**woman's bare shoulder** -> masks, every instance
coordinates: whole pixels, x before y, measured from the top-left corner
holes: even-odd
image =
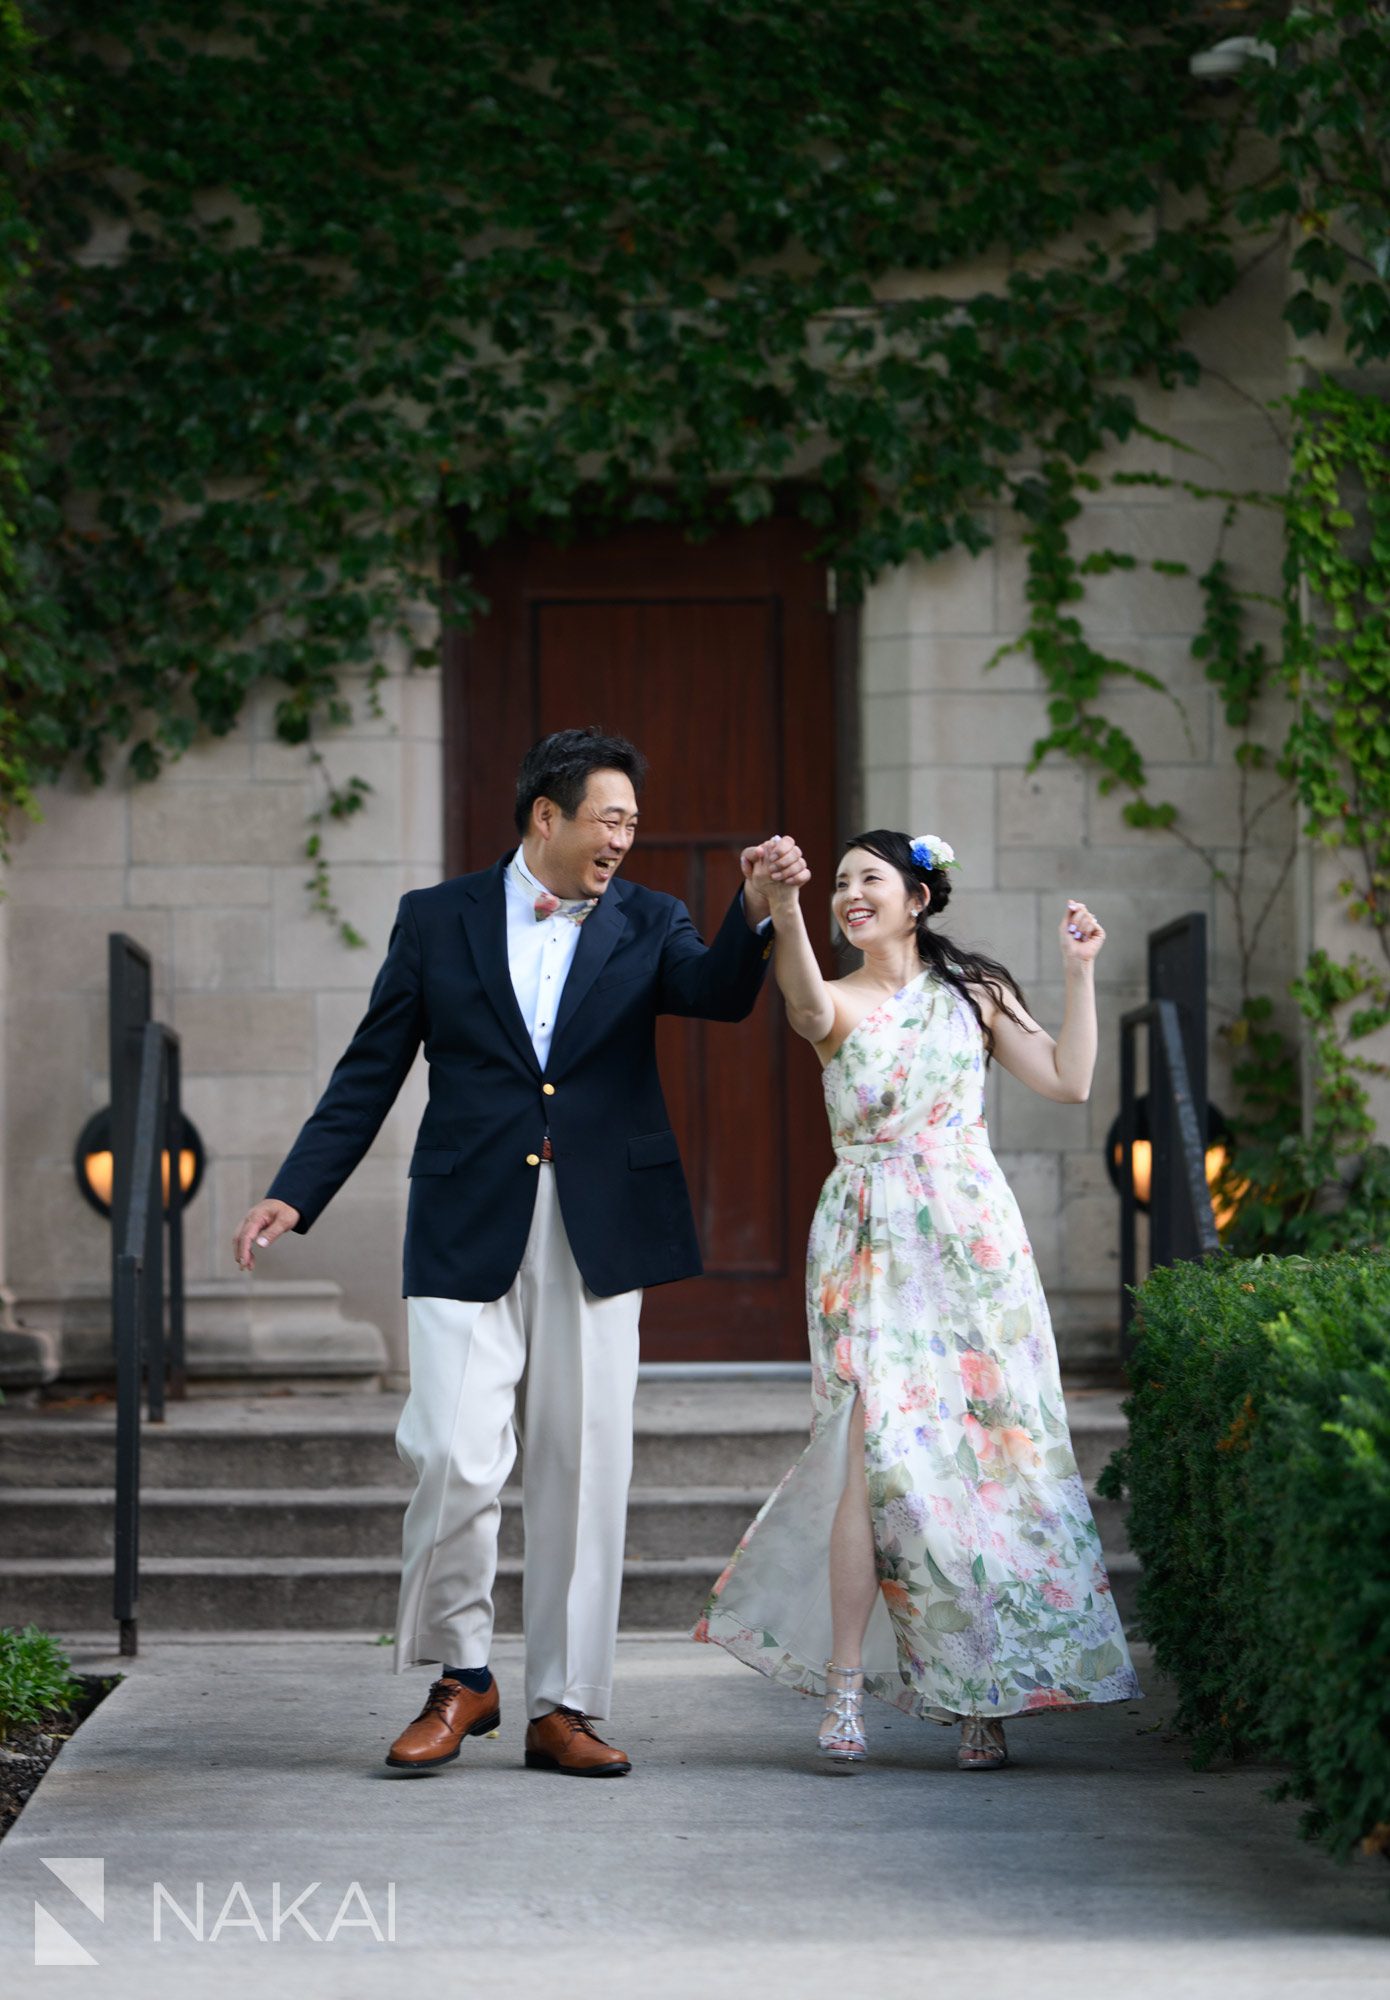
[[[866,984],[857,969],[839,978],[826,981],[834,1012],[834,1022],[828,1035],[820,1042],[814,1045],[822,1066],[826,1065],[865,1015],[877,1004],[878,990]]]
[[[975,982],[969,982],[968,990],[979,1007],[982,1023],[993,1034],[1002,1038],[1017,1030],[1031,1036],[1039,1031],[1040,1024],[1035,1020],[1015,991],[1008,991],[1002,1004],[999,995],[989,987]]]

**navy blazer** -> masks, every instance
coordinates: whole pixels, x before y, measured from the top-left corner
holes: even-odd
[[[404,894],[365,1016],[267,1193],[299,1209],[298,1232],[305,1232],[365,1155],[423,1043],[429,1067],[429,1099],[411,1158],[403,1294],[485,1301],[504,1295],[517,1275],[529,1232],[539,1172],[554,1172],[565,1231],[586,1285],[602,1297],[697,1275],[702,1267],[689,1196],[656,1069],[655,1029],[658,1013],[737,1022],[752,1012],[772,943],[750,929],[738,896],[708,948],[679,900],[615,877],[584,924],[561,998],[546,1069],[542,1072],[513,990],[508,960],[504,873],[510,854],[492,868]],[[552,1140],[553,1167],[535,1164],[546,1134]]]

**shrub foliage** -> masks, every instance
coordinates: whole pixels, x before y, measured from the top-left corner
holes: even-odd
[[[1390,1854],[1390,1742],[1384,1699],[1390,1680],[1390,1255],[1347,1255],[1315,1261],[1294,1257],[1179,1265],[1156,1271],[1140,1289],[1128,1444],[1105,1472],[1102,1490],[1131,1496],[1131,1539],[1143,1563],[1139,1613],[1159,1665],[1180,1689],[1179,1726],[1192,1734],[1195,1762],[1220,1754],[1273,1756],[1290,1769],[1284,1786],[1307,1803],[1301,1830],[1343,1858],[1357,1846]]]
[[[31,1624],[22,1628],[0,1627],[0,1740],[13,1731],[39,1724],[54,1711],[67,1709],[84,1694],[82,1683],[73,1676],[67,1656],[52,1635]]]

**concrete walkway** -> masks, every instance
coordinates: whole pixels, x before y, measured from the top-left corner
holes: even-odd
[[[5,1994],[70,1992],[88,2000],[161,2000],[190,1992],[249,2000],[496,2000],[637,2000],[717,1995],[853,2000],[890,1993],[1053,2000],[1370,1996],[1390,1985],[1390,1871],[1378,1860],[1340,1869],[1293,1837],[1297,1810],[1264,1799],[1269,1771],[1192,1772],[1165,1726],[1172,1702],[1151,1681],[1148,1700],[1087,1715],[1038,1716],[1011,1729],[1017,1766],[994,1775],[957,1773],[951,1733],[872,1704],[871,1766],[839,1773],[812,1754],[817,1707],[708,1649],[666,1637],[623,1641],[613,1736],[635,1760],[631,1778],[591,1783],[523,1770],[518,1643],[500,1645],[503,1732],[430,1777],[395,1778],[380,1759],[429,1686],[426,1670],[396,1678],[373,1638],[151,1638],[129,1675],[65,1749],[0,1850],[0,1960]],[[34,1962],[35,1899],[97,1963],[68,1969]],[[41,1857],[104,1859],[104,1913],[99,1921]],[[158,1942],[151,1922],[157,1882],[194,1921],[202,1881],[203,1943],[166,1902]],[[272,1943],[274,1884],[284,1908],[317,1882],[298,1907],[321,1941],[290,1920]],[[77,1651],[78,1665],[104,1671],[111,1659]]]

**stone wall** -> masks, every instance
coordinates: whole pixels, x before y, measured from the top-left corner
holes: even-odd
[[[401,892],[442,874],[442,765],[439,676],[395,673],[382,688],[384,719],[372,720],[359,700],[357,722],[326,749],[335,779],[358,773],[374,787],[369,810],[330,834],[333,894],[368,946],[349,951],[308,904],[305,819],[322,790],[303,753],[274,739],[268,701],[257,702],[234,735],[197,747],[149,786],[67,784],[45,797],[43,823],[18,827],[8,880],[8,970],[6,1233],[9,1280],[22,1301],[52,1317],[53,1301],[108,1278],[108,1226],[78,1195],[71,1166],[74,1143],[87,1115],[109,1101],[105,1019],[107,933],[125,930],[150,951],[156,972],[155,1011],[182,1036],[185,1107],[209,1145],[207,1180],[186,1214],[188,1279],[250,1285],[236,1273],[230,1246],[235,1224],[266,1184],[359,1020]],[[266,1279],[336,1279],[350,1313],[383,1329],[395,1368],[405,1367],[399,1259],[406,1193],[404,1166],[423,1104],[423,1063],[418,1064],[365,1163],[312,1231],[261,1255],[257,1272]]]

